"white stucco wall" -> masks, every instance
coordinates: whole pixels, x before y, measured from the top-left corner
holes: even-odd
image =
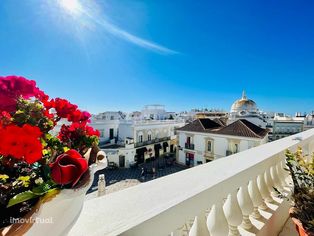
[[[267,142],[267,136],[263,139],[259,139],[249,138],[237,136],[220,135],[207,133],[200,133],[192,132],[178,131],[178,135],[179,143],[180,148],[177,161],[182,164],[186,165],[186,153],[190,153],[194,154],[194,165],[197,165],[197,162],[200,161],[204,163],[206,162],[206,155],[211,159],[218,159],[226,156],[226,151],[229,150],[235,151],[230,147],[236,143],[239,145],[239,152],[246,150]],[[186,149],[185,147],[185,143],[188,136],[192,137],[191,139],[191,143],[194,144],[194,150]],[[212,143],[212,152],[207,152],[207,145],[206,140],[210,140],[214,141]]]
[[[104,141],[109,140],[110,134],[110,129],[112,128],[114,131],[114,137],[117,137],[118,134],[119,122],[118,120],[102,120],[100,121],[92,121],[89,125],[95,129],[96,129],[102,133],[103,133],[103,136],[100,137],[100,141]]]

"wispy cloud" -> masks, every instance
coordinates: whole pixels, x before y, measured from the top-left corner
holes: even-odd
[[[97,23],[103,27],[110,33],[120,38],[136,45],[159,53],[166,54],[178,54],[178,52],[176,51],[163,46],[151,41],[141,38],[130,33],[102,19],[101,21],[97,21]]]
[[[115,36],[116,37],[138,46],[158,53],[167,55],[172,54],[177,54],[180,53],[176,51],[159,44],[152,41],[147,40],[133,34],[115,25],[108,20],[106,14],[105,16],[103,12],[99,11],[100,6],[95,4],[95,1],[92,5],[90,1],[82,0],[58,0],[62,9],[66,14],[70,15],[73,20],[77,22],[77,24],[99,26],[107,32]]]

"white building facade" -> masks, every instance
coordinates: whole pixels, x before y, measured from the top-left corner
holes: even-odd
[[[174,114],[167,112],[166,113],[165,106],[163,105],[153,104],[155,105],[146,105],[142,111],[141,112],[141,118],[145,120],[163,120],[168,119],[170,118],[170,114],[171,116]]]
[[[128,121],[124,121],[119,121],[117,141],[118,139],[120,141],[115,144],[111,144],[103,146],[102,149],[106,152],[109,162],[113,162],[122,167],[130,167],[130,165],[144,163],[147,159],[156,158],[166,153],[175,153],[177,149],[177,141],[176,130],[186,124],[182,121],[172,120],[154,120]]]
[[[313,112],[307,115],[306,116],[304,120],[304,128],[303,126],[304,131],[314,128],[314,111],[311,111]]]
[[[90,126],[96,129],[100,132],[100,142],[101,144],[104,143],[116,142],[117,139],[119,134],[119,130],[120,120],[106,120],[98,119],[96,120],[92,120],[90,124]]]
[[[287,116],[281,113],[277,113],[274,118],[273,121],[273,125],[272,140],[276,140],[295,134],[303,131],[304,130],[305,118],[303,117],[293,117]]]
[[[179,150],[178,161],[179,163],[190,167],[205,163],[236,153],[258,146],[267,142],[268,140],[268,130],[259,127],[245,120],[238,120],[231,124],[226,126],[224,126],[209,119],[197,119],[191,123],[177,130],[179,141]]]

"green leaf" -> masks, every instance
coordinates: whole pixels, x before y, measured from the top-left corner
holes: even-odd
[[[49,182],[44,183],[39,186],[33,188],[32,191],[35,194],[40,196],[46,193],[56,185],[51,181],[47,181]]]
[[[39,197],[39,196],[35,194],[31,191],[27,191],[20,193],[16,195],[12,198],[10,199],[8,204],[7,207],[7,208],[20,203],[34,198]]]
[[[43,170],[43,174],[46,179],[49,179],[50,178],[50,174],[51,170],[49,166],[48,165],[44,165],[42,166]]]

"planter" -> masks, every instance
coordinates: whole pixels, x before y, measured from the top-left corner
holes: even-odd
[[[295,225],[297,231],[299,235],[300,236],[313,236],[313,234],[308,234],[303,227],[302,223],[297,218],[291,217],[291,218]],[[294,209],[292,208],[290,208],[289,211],[290,214],[294,212]]]
[[[107,159],[103,157],[103,160],[91,165],[88,172],[86,172],[77,187],[73,189],[64,189],[53,195],[43,197],[24,218],[20,219],[18,223],[15,223],[1,230],[0,231],[0,235],[9,236],[17,236],[21,235],[32,236],[56,236],[67,235],[79,216],[84,203],[86,193],[92,184],[93,182],[95,172],[104,168],[107,166]],[[100,154],[106,156],[103,152]]]

